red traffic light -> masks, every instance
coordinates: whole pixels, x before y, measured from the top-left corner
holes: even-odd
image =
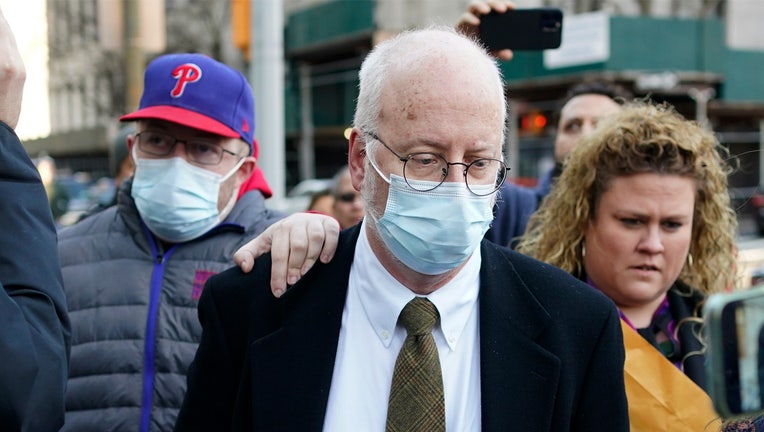
[[[520,120],[520,130],[527,132],[539,132],[543,130],[547,124],[548,121],[546,116],[539,112],[533,112],[522,116]]]

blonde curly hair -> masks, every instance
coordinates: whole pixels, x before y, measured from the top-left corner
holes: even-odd
[[[706,295],[724,290],[736,281],[736,246],[734,241],[737,219],[728,194],[728,176],[733,170],[725,160],[729,153],[716,139],[713,134],[693,122],[686,120],[671,107],[642,101],[636,101],[625,104],[620,112],[601,121],[593,134],[582,139],[567,158],[561,176],[530,221],[517,250],[526,254],[561,268],[579,278],[584,275],[582,248],[587,224],[594,215],[601,196],[609,187],[614,178],[640,173],[654,173],[685,176],[694,179],[697,187],[690,251],[691,259],[687,259],[678,279]]]

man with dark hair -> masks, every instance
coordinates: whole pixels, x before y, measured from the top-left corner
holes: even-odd
[[[589,134],[600,119],[619,110],[621,104],[633,98],[632,94],[622,86],[608,81],[598,80],[588,80],[574,85],[569,89],[558,110],[557,127],[554,148],[555,163],[554,167],[542,176],[536,189],[538,200],[541,201],[549,192],[555,179],[559,177],[564,159],[574,147],[580,138]]]
[[[606,81],[586,81],[572,86],[563,100],[559,113],[554,148],[555,165],[540,178],[539,183],[534,190],[507,183],[502,186],[495,210],[495,218],[492,227],[486,234],[486,238],[496,243],[513,247],[524,233],[528,220],[543,199],[547,195],[561,171],[564,159],[577,143],[580,138],[589,134],[600,119],[619,110],[621,104],[631,98],[630,94],[622,87]]]

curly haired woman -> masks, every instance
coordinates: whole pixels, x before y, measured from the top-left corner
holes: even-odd
[[[710,132],[685,119],[668,106],[633,101],[602,121],[593,134],[583,139],[569,156],[558,182],[531,220],[519,248],[521,252],[555,265],[586,281],[613,300],[621,314],[627,351],[626,370],[632,430],[640,430],[639,422],[656,417],[641,409],[650,404],[643,401],[636,387],[648,387],[650,395],[669,385],[663,375],[658,376],[656,366],[672,365],[693,381],[680,387],[706,390],[704,346],[701,334],[703,301],[709,294],[722,291],[735,281],[735,235],[737,220],[728,195],[727,177],[731,169],[724,159],[725,150]],[[656,355],[649,363],[642,357],[636,359],[630,346],[632,342],[645,345],[637,352]],[[690,403],[677,397],[676,387],[673,383],[666,393],[678,405]],[[629,375],[638,382],[629,394]]]

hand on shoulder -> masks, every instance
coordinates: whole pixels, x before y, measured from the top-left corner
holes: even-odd
[[[251,270],[257,257],[270,252],[272,260],[271,287],[274,296],[279,297],[284,293],[288,285],[293,285],[319,260],[324,263],[328,263],[332,258],[336,250],[340,227],[336,219],[330,216],[314,213],[296,213],[273,224],[257,237],[237,250],[233,258],[235,262],[245,273]]]

